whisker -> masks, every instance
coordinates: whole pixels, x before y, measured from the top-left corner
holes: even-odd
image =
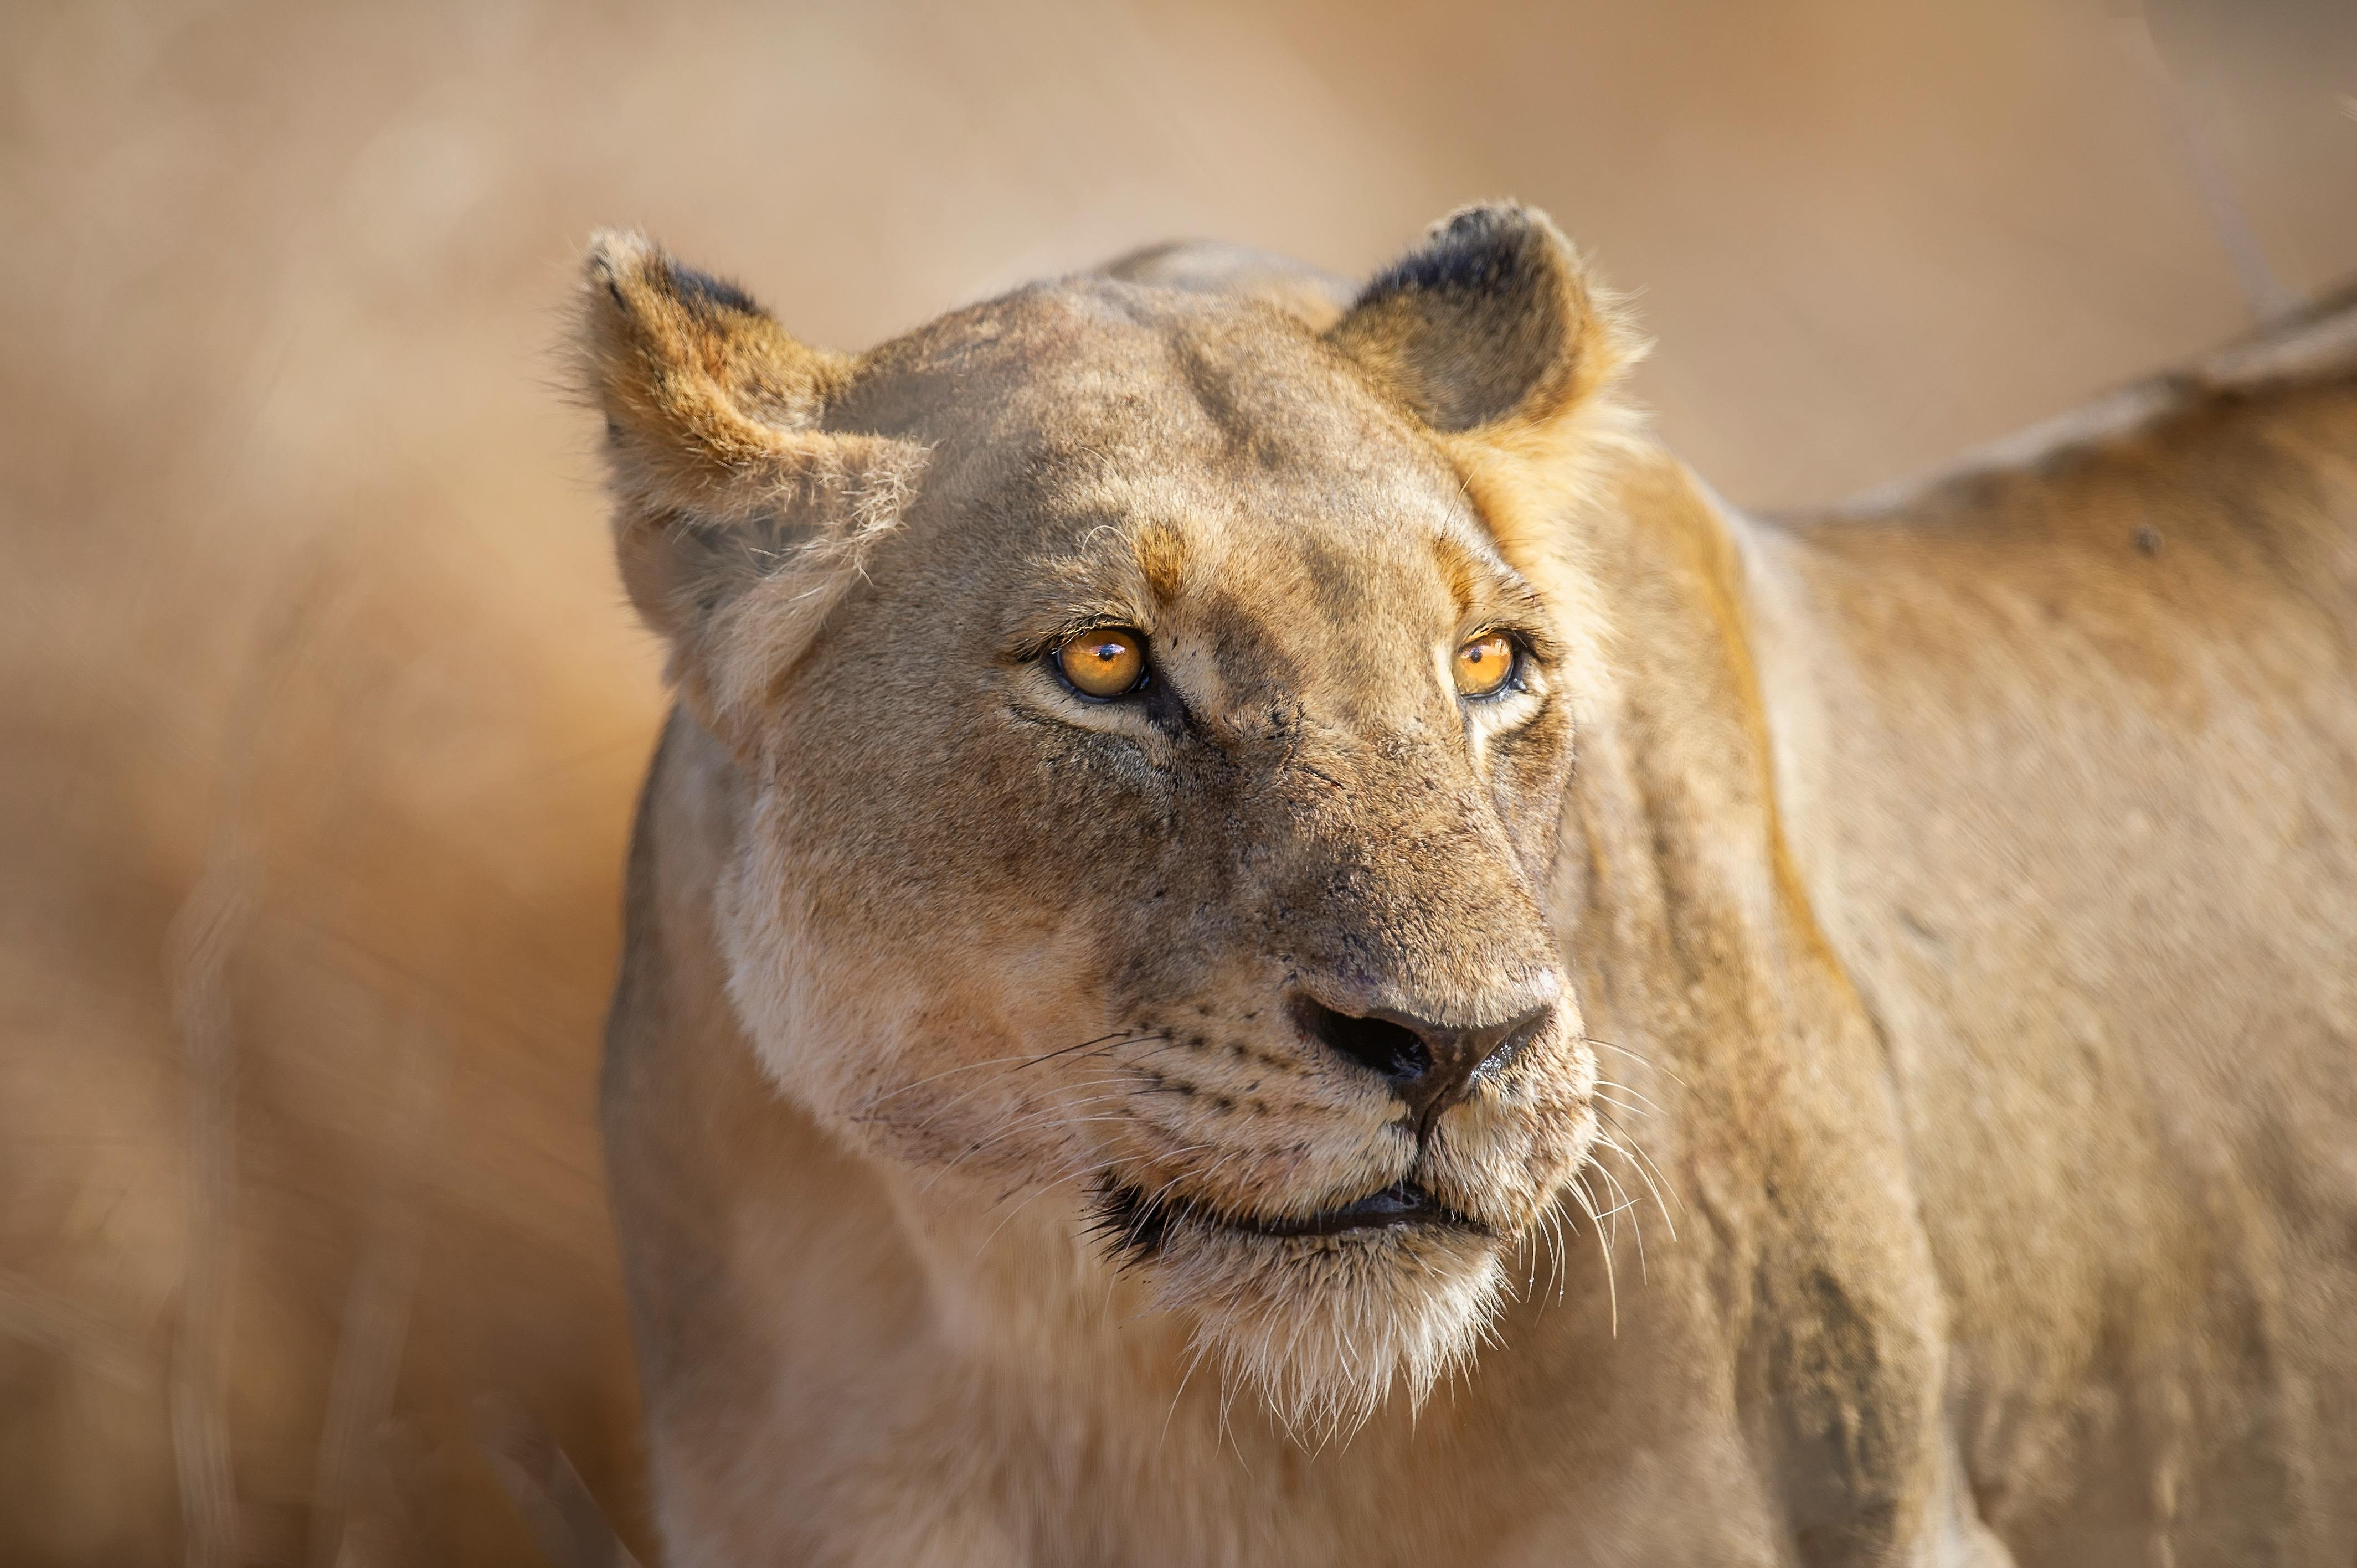
[[[920,1133],[929,1129],[935,1122],[994,1087],[990,1082],[975,1086],[936,1108],[916,1130]],[[1166,1037],[1158,1035],[1101,1036],[1098,1040],[1083,1043],[1107,1050],[1115,1049],[1121,1046]],[[1000,1058],[1001,1061],[1020,1061],[1023,1068],[1034,1065],[1047,1058],[1035,1057],[1028,1058]],[[864,1119],[874,1120],[872,1113],[863,1112]],[[1067,1051],[1049,1054],[1062,1055],[1076,1047],[1068,1047]]]
[[[1142,1034],[1133,1030],[1122,1030],[1072,1046],[1048,1052],[1023,1062],[1015,1071],[1021,1071],[1054,1059],[1095,1047],[1137,1039],[1161,1037],[1160,1033]]]
[[[1610,1249],[1607,1242],[1602,1224],[1598,1221],[1593,1198],[1581,1180],[1575,1179],[1567,1189],[1575,1194],[1575,1200],[1591,1219],[1591,1228],[1597,1237],[1607,1276],[1611,1333],[1617,1339],[1617,1289]]]
[[[1177,1408],[1195,1371],[1205,1358],[1208,1347],[1199,1341],[1195,1347],[1177,1388],[1157,1443],[1157,1457],[1167,1444],[1168,1434]]]
[[[1614,1051],[1651,1069],[1662,1072],[1684,1087],[1689,1087],[1684,1079],[1674,1070],[1641,1052],[1592,1036],[1582,1036],[1587,1044]]]
[[[1133,1209],[1126,1224],[1116,1225],[1110,1215],[1103,1217],[1089,1228],[1091,1233],[1101,1236],[1119,1236],[1124,1251],[1134,1250],[1140,1233],[1157,1217],[1163,1198],[1174,1186],[1192,1173],[1182,1171],[1173,1176],[1153,1194],[1142,1197]],[[1210,1144],[1198,1144],[1158,1152],[1158,1157],[1166,1160],[1215,1147]],[[1235,1155],[1234,1150],[1210,1167],[1213,1172]]]
[[[1125,1102],[1130,1098],[1126,1092],[1106,1092],[1031,1105],[1013,1120],[1001,1126],[996,1135],[979,1147],[1006,1137],[1041,1127],[1072,1112],[1092,1106]],[[916,1135],[929,1131],[936,1118],[930,1118],[910,1131]]]
[[[926,1085],[960,1073],[1028,1060],[1023,1056],[1009,1056],[956,1065],[881,1091],[863,1102],[861,1113],[872,1107]]]
[[[920,1193],[929,1192],[940,1180],[985,1151],[1023,1133],[1035,1130],[1039,1123],[1036,1122],[1013,1126],[989,1138],[984,1139],[935,1170],[917,1189]],[[1059,1128],[1101,1122],[1126,1122],[1134,1119],[1124,1115],[1073,1117],[1058,1123]]]
[[[1168,1050],[1187,1047],[1187,1042],[1178,1036],[1161,1032],[1140,1036],[1135,1043],[1143,1043],[1148,1040],[1160,1041],[1152,1050],[1142,1052],[1136,1059],[1143,1060]]]
[[[1093,1161],[1083,1161],[1073,1169],[1041,1185],[1007,1212],[975,1250],[974,1257],[977,1262],[985,1250],[1017,1216],[1039,1197],[1072,1180],[1091,1175],[1097,1168]]]
[[[1606,1167],[1598,1164],[1593,1168],[1607,1183],[1620,1200],[1609,1213],[1616,1216],[1625,1209],[1632,1209],[1634,1205],[1626,1189]],[[1631,1212],[1631,1230],[1640,1257],[1641,1283],[1647,1279],[1646,1260],[1639,1216]]]
[[[1599,1117],[1612,1127],[1615,1137],[1599,1137],[1598,1142],[1628,1159],[1652,1193],[1674,1241],[1677,1238],[1674,1222],[1663,1199],[1663,1191],[1666,1187],[1672,1197],[1677,1197],[1675,1187],[1637,1144],[1632,1134],[1607,1112],[1598,1112]],[[1681,1197],[1677,1202],[1682,1212],[1685,1207]],[[1660,1186],[1655,1184],[1655,1176],[1660,1177]]]
[[[1624,1083],[1604,1079],[1599,1076],[1595,1081],[1597,1087],[1612,1089],[1628,1095],[1641,1102],[1650,1110],[1657,1112],[1661,1108],[1650,1097]]]
[[[1230,1422],[1230,1410],[1237,1391],[1235,1381],[1223,1374],[1223,1397],[1220,1420],[1220,1431],[1228,1440],[1247,1477],[1251,1476],[1250,1465],[1233,1434]]]
[[[889,1101],[934,1082],[962,1073],[1017,1063],[1016,1071],[1046,1058],[1037,1056],[1009,1056],[952,1066],[869,1097],[855,1115],[861,1119],[867,1119],[876,1109]],[[1154,1034],[1137,1035],[1137,1031],[1119,1031],[1048,1055],[1052,1056],[1092,1046],[1102,1046],[1110,1042],[1118,1043],[1135,1034],[1140,1038],[1156,1038]]]

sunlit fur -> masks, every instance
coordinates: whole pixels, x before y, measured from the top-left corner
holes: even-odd
[[[1247,1221],[1343,1205],[1402,1180],[1420,1180],[1473,1223],[1286,1241],[1191,1220],[1107,1263],[1137,1272],[1223,1373],[1252,1387],[1288,1425],[1324,1439],[1361,1424],[1399,1384],[1412,1406],[1470,1355],[1507,1279],[1501,1260],[1526,1242],[1586,1157],[1595,1069],[1537,901],[1582,683],[1593,679],[1599,619],[1561,593],[1553,531],[1512,496],[1476,505],[1521,469],[1548,497],[1609,456],[1624,424],[1609,388],[1632,350],[1545,220],[1503,208],[1461,214],[1318,337],[1275,312],[1238,334],[1223,305],[1101,279],[1017,298],[860,361],[800,348],[740,292],[686,270],[632,235],[602,238],[588,264],[587,374],[608,421],[624,575],[642,612],[669,636],[688,706],[753,769],[740,859],[717,891],[730,995],[776,1085],[855,1144],[911,1174],[929,1202],[1086,1170]],[[1049,769],[1114,770],[1057,808],[1084,837],[1101,817],[1128,835],[1087,856],[1004,819],[983,833],[1029,849],[989,882],[953,871],[905,906],[853,889],[972,855],[915,783],[870,799],[894,823],[848,845],[828,827],[837,790],[807,760],[843,731],[793,711],[830,655],[871,639],[883,655],[862,672],[884,692],[988,678],[1053,739],[1021,732],[957,755],[952,774],[1015,768],[1053,794]],[[921,636],[867,617],[855,590],[980,510],[1042,519],[1038,533],[1004,542],[1002,585],[947,581],[920,596],[954,625],[962,595],[997,592],[1009,639],[1082,615],[1146,631],[1161,682],[1127,713],[1091,708],[1002,649],[947,647],[913,660]],[[1556,1001],[1540,1037],[1415,1146],[1383,1084],[1297,1033],[1286,1011],[1298,988],[1475,1025]],[[1106,375],[1155,410],[1121,433],[979,429],[889,412],[908,363],[1030,365],[1076,335],[1103,337]],[[1524,688],[1462,702],[1438,671],[1467,634],[1496,622],[1531,643]],[[1275,471],[1242,404],[1337,387],[1336,354],[1357,362],[1356,393],[1288,444],[1297,467]],[[1364,577],[1240,606],[1236,585],[1302,576],[1301,545],[1364,553]],[[1175,832],[1215,861],[1158,871],[1124,846]],[[954,1070],[992,1056],[1048,1058],[996,1083]],[[1211,876],[1175,918],[1157,877]],[[1084,1213],[1084,1192],[1072,1186],[1036,1197],[1047,1213]],[[979,480],[1010,446],[1028,449],[1028,472]],[[937,726],[1007,724],[943,704]],[[1062,888],[1062,926],[1028,906]],[[1392,536],[1388,555],[1349,542],[1367,530]],[[1262,866],[1235,886],[1219,857]],[[1064,1040],[1118,1041],[1060,1059]],[[1355,453],[1320,476],[1318,453]],[[866,405],[862,429],[828,426]]]
[[[1413,1408],[1420,1407],[1439,1379],[1466,1370],[1510,1281],[1496,1247],[1446,1233],[1397,1239],[1378,1232],[1290,1240],[1275,1247],[1218,1232],[1190,1237],[1156,1280],[1157,1301],[1196,1320],[1195,1353],[1214,1359],[1221,1372],[1257,1391],[1286,1429],[1313,1445],[1352,1434],[1400,1387]]]
[[[603,1109],[668,1561],[992,1564],[1278,1562],[2007,1563],[2170,1545],[2181,1563],[2278,1561],[2352,1534],[2330,1478],[2357,1466],[2352,1083],[2357,822],[2348,639],[2357,412],[2343,331],[2326,323],[2165,384],[2120,422],[1859,514],[1771,524],[1732,512],[1640,431],[1615,382],[1638,349],[1621,313],[1543,217],[1506,206],[1458,214],[1358,292],[1220,252],[1159,252],[962,310],[856,358],[803,347],[748,298],[623,235],[595,248],[583,307],[587,390],[608,421],[624,582],[672,650],[678,695],[638,821]],[[1537,1015],[1530,1044],[1417,1133],[1383,1074],[1300,1025],[1302,997],[1469,1027]],[[1075,629],[1138,629],[1152,678],[1134,701],[1082,702],[1044,656]],[[1410,1182],[1455,1219],[1308,1237],[1274,1232]],[[1527,643],[1527,679],[1477,703],[1454,693],[1452,650],[1493,625]]]

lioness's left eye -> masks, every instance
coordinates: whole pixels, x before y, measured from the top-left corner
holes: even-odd
[[[1469,697],[1490,696],[1504,688],[1515,673],[1517,660],[1514,641],[1503,631],[1490,631],[1468,640],[1458,649],[1452,663],[1453,682],[1459,694]]]

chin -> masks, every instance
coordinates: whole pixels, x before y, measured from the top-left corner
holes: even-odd
[[[1301,1219],[1240,1220],[1189,1202],[1146,1203],[1134,1189],[1112,1187],[1100,1195],[1100,1228],[1145,1279],[1157,1304],[1194,1319],[1196,1356],[1215,1363],[1229,1380],[1256,1392],[1275,1420],[1305,1445],[1348,1438],[1398,1391],[1418,1408],[1437,1380],[1467,1366],[1505,1296],[1507,1240],[1405,1183],[1339,1209]]]

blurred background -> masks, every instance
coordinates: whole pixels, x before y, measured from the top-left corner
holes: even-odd
[[[662,702],[654,642],[630,621],[609,566],[589,418],[567,401],[560,343],[581,240],[597,223],[641,224],[696,263],[738,277],[805,338],[855,349],[1000,288],[1173,235],[1230,238],[1363,274],[1463,200],[1510,194],[1545,207],[1639,304],[1661,347],[1639,382],[1665,437],[1738,505],[1792,507],[1894,478],[2228,337],[2357,271],[2357,8],[2341,0],[2156,0],[2150,16],[2091,0],[1251,4],[321,4],[11,0],[0,9],[0,1560],[13,1564],[530,1563],[578,1477],[635,1548],[649,1552],[625,1333],[591,1114],[628,813]]]

